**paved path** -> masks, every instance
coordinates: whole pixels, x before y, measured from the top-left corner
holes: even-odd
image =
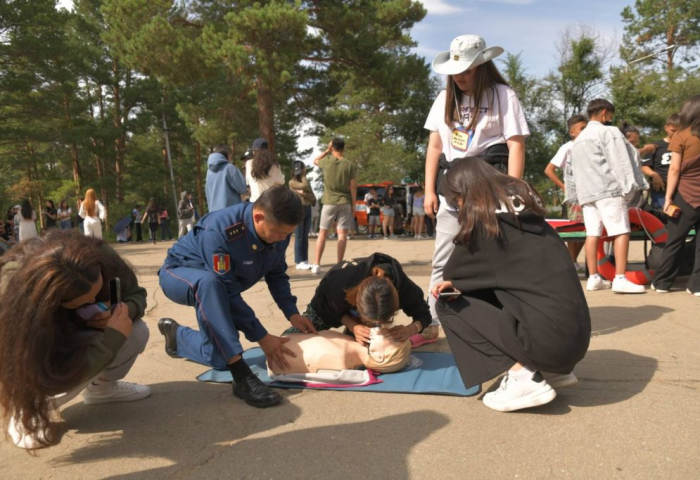
[[[491,411],[475,398],[287,390],[282,405],[266,410],[251,409],[232,397],[229,385],[200,384],[193,378],[206,369],[196,364],[167,357],[155,322],[165,315],[191,326],[196,324],[192,310],[171,304],[158,288],[156,274],[169,244],[118,246],[119,251],[131,262],[149,293],[148,321],[152,339],[128,379],[153,386],[152,398],[129,404],[86,406],[78,399],[63,409],[65,429],[61,443],[32,456],[6,442],[0,442],[0,478],[151,478],[320,479],[611,478],[699,478],[700,472],[700,300],[681,291],[663,295],[651,292],[637,296],[621,296],[606,292],[587,292],[593,320],[593,336],[589,353],[575,371],[581,380],[579,386],[561,391],[556,401],[538,409],[507,414]],[[378,250],[396,256],[419,285],[427,286],[432,250],[432,241],[400,240],[349,241],[348,256],[360,257]],[[287,324],[262,282],[244,295],[271,332],[281,332]],[[319,277],[291,269],[292,287],[302,306],[310,300]],[[326,262],[333,261],[335,242],[328,242]],[[447,350],[443,337],[432,349]],[[640,257],[639,244],[633,245],[634,255]]]

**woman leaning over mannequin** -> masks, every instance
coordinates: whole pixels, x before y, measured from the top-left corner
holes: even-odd
[[[493,59],[503,53],[502,47],[486,47],[484,40],[476,35],[463,35],[453,39],[449,51],[438,54],[433,61],[433,69],[438,73],[447,75],[446,88],[436,98],[425,124],[430,133],[426,156],[425,179],[425,212],[431,216],[437,215],[436,240],[431,272],[430,289],[442,280],[444,266],[454,249],[453,239],[458,232],[457,211],[443,200],[439,202],[439,183],[442,176],[450,167],[453,159],[468,157],[481,157],[502,172],[520,178],[524,172],[525,151],[524,144],[529,131],[519,100],[495,66]],[[439,324],[435,310],[435,299],[430,295],[431,312],[434,324]]]

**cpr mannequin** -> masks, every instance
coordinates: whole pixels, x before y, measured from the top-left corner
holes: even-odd
[[[370,328],[369,345],[363,345],[349,335],[329,330],[323,330],[317,334],[291,333],[284,335],[290,339],[284,346],[296,353],[296,357],[287,356],[289,367],[285,368],[277,364],[267,367],[271,377],[278,378],[282,375],[287,376],[286,381],[329,380],[340,380],[349,376],[355,382],[359,377],[350,373],[361,367],[380,373],[388,373],[395,372],[405,367],[410,359],[411,344],[409,340],[397,341],[388,334],[395,314],[399,307],[398,293],[390,280],[380,277],[371,277],[364,280],[357,289],[357,312],[359,316],[355,320]]]
[[[286,335],[290,340],[284,345],[295,353],[296,357],[288,357],[289,368],[286,369],[276,364],[272,368],[268,367],[273,375],[296,373],[317,373],[322,370],[331,371],[352,370],[363,367],[381,373],[389,373],[398,371],[405,367],[410,359],[411,345],[410,341],[397,342],[382,334],[381,328],[373,328],[369,346],[363,346],[348,335],[328,330],[315,334],[290,334]]]

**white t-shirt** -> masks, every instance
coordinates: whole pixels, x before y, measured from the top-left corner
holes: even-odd
[[[255,202],[263,192],[275,185],[285,185],[285,178],[278,165],[273,165],[270,169],[266,178],[256,180],[251,176],[253,159],[251,159],[246,162],[246,182],[250,187],[250,202]]]
[[[424,127],[432,132],[437,131],[440,135],[446,160],[450,162],[457,158],[482,154],[489,147],[496,144],[505,144],[508,139],[514,136],[528,136],[530,132],[520,103],[514,91],[506,85],[498,84],[494,89],[496,95],[486,94],[482,100],[478,120],[474,130],[470,135],[469,143],[466,151],[461,151],[452,147],[452,130],[460,125],[456,120],[449,127],[444,121],[445,112],[446,90],[440,92],[431,109]],[[469,126],[473,113],[473,97],[463,95],[460,110],[465,126]]]
[[[558,168],[564,170],[566,163],[570,160],[571,156],[571,152],[573,145],[573,141],[569,141],[560,147],[555,155],[550,162]]]

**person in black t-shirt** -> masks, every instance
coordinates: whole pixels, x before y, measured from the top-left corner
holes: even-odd
[[[367,215],[369,230],[369,237],[370,239],[374,238],[375,230],[377,226],[380,226],[380,207],[376,189],[371,188],[368,195],[365,199],[366,206],[368,211]]]
[[[667,135],[665,138],[654,143],[657,147],[654,153],[642,160],[642,170],[645,175],[649,176],[652,182],[652,188],[650,191],[652,206],[661,209],[664,207],[666,186],[668,171],[671,160],[671,152],[668,151],[669,144],[674,134],[678,131],[680,123],[680,118],[678,114],[674,113],[668,117],[664,128]]]
[[[45,219],[45,228],[55,228],[57,223],[56,218],[57,220],[57,210],[52,200],[47,200],[46,202],[44,211],[42,213]]]

